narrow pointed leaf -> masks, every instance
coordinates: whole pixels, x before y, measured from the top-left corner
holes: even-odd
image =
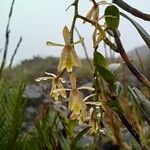
[[[113,5],[109,6],[105,9],[105,16],[109,16],[110,17],[105,17],[105,20],[108,28],[112,30],[116,30],[118,28],[120,19],[120,13],[117,7]]]
[[[106,82],[110,84],[113,83],[114,79],[114,77],[112,73],[107,69],[99,65],[96,65],[97,70],[101,76]]]
[[[78,133],[77,135],[73,140],[71,144],[71,149],[74,149],[75,150],[78,142],[82,137],[84,134],[88,132],[91,127],[87,127],[84,129],[80,132],[79,131],[79,135]]]
[[[140,92],[137,88],[133,88],[133,90],[137,97],[137,101],[141,106],[148,116],[150,116],[150,101]]]
[[[135,101],[135,102],[137,105],[142,114],[144,119],[146,120],[149,125],[150,125],[150,116],[149,118],[150,114],[150,101],[146,99],[144,95],[142,95],[140,91],[137,89],[133,88],[131,90],[131,87],[128,87],[129,90],[132,96]],[[138,93],[137,91],[138,90]]]
[[[61,146],[62,150],[70,150],[70,145],[67,139],[65,139],[65,138],[60,131],[59,133],[58,131],[58,140]]]
[[[94,52],[94,60],[96,65],[99,65],[103,67],[107,67],[107,62],[104,56],[98,52]]]
[[[146,44],[149,48],[150,50],[150,36],[145,30],[142,26],[132,19],[125,14],[121,12],[120,14],[131,22],[137,30],[141,37],[142,37]]]

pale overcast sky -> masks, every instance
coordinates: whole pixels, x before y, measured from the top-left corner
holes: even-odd
[[[48,40],[59,42],[63,42],[62,34],[62,30],[65,25],[70,27],[72,19],[73,8],[71,7],[66,13],[65,9],[74,1],[72,0],[16,0],[15,4],[14,11],[10,27],[11,27],[10,41],[9,50],[9,59],[17,42],[20,36],[22,36],[23,40],[18,53],[16,56],[15,63],[17,63],[21,60],[28,58],[31,58],[38,55],[43,57],[48,56],[59,56],[61,52],[61,49],[56,47],[51,48],[46,46],[45,43]],[[142,40],[139,35],[134,28],[129,22],[121,18],[121,23],[119,29],[121,32],[121,38],[124,44],[125,49],[129,51],[129,50],[141,45],[145,43]],[[0,17],[0,49],[3,49],[5,27],[7,22],[9,7],[10,9],[11,0],[0,0],[0,8],[1,12]],[[92,47],[90,43],[92,32],[94,28],[87,24],[85,26],[80,19],[77,23],[77,26],[83,37],[85,37],[85,42],[87,46],[89,55],[92,56]],[[145,12],[150,13],[150,0],[146,0],[142,1],[138,0],[124,0],[129,4]],[[85,15],[92,5],[89,0],[80,0],[80,5],[79,9],[80,14]],[[150,23],[134,17],[133,18],[137,21],[150,33]],[[82,47],[77,47],[77,54],[84,58],[84,52]],[[0,57],[2,54],[0,52]]]

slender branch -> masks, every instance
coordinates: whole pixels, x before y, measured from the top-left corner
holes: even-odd
[[[19,48],[22,41],[22,37],[21,36],[16,47],[10,61],[9,68],[11,68],[14,58],[18,50],[18,48]]]
[[[78,4],[79,0],[75,0],[73,4],[71,4],[75,7],[74,10],[74,15],[72,23],[70,32],[71,34],[71,40],[70,38],[72,44],[73,42],[73,38],[75,25],[78,14]]]
[[[114,3],[120,7],[124,10],[137,17],[147,21],[150,21],[150,14],[148,14],[144,13],[133,7],[129,5],[125,2],[122,0],[113,0],[113,4]]]
[[[0,78],[1,80],[3,70],[5,66],[6,62],[8,49],[9,41],[9,35],[10,31],[9,28],[12,15],[13,11],[13,7],[14,7],[15,0],[13,0],[11,6],[8,18],[8,20],[5,33],[5,42],[3,56],[1,65],[0,70]]]
[[[105,43],[106,44],[115,52],[117,52],[117,46],[110,41],[106,36],[103,40]]]
[[[140,137],[136,131],[129,122],[123,114],[120,114],[119,117],[122,122],[126,127],[134,138],[139,144],[142,149],[143,150],[147,150],[147,149],[142,143]]]
[[[117,45],[117,48],[118,54],[119,52],[122,58],[125,62],[130,71],[134,74],[137,79],[146,86],[150,88],[150,81],[141,73],[139,71],[131,62],[128,57],[124,49],[120,39],[116,31],[114,31],[114,35],[115,41]]]
[[[97,25],[97,23],[83,16],[79,15],[77,17],[91,24],[95,26]]]
[[[98,7],[96,6],[98,5],[95,0],[90,0],[93,2],[94,6]]]

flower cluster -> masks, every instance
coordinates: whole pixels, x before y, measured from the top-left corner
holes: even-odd
[[[66,82],[62,79],[64,78],[59,78],[54,74],[45,72],[46,75],[50,75],[46,77],[40,77],[35,80],[38,82],[39,82],[43,80],[52,80],[52,86],[50,94],[51,98],[52,97],[56,100],[58,100],[59,96],[63,96],[61,97],[66,98],[67,96],[66,92],[65,91],[64,87],[62,83]]]
[[[68,98],[69,102],[69,103],[68,107],[71,112],[70,119],[77,119],[79,122],[79,124],[82,124],[86,118],[87,116],[87,105],[91,103],[86,101],[90,96],[84,99],[81,95],[79,91],[79,90],[86,89],[93,91],[94,91],[94,89],[90,87],[81,87],[77,88],[76,83],[76,77],[73,71],[73,68],[76,67],[80,67],[82,66],[79,58],[78,57],[74,48],[74,44],[75,45],[84,41],[82,37],[79,41],[72,43],[71,42],[71,35],[68,28],[65,26],[63,30],[63,32],[64,44],[55,43],[50,41],[48,41],[45,43],[49,46],[59,46],[63,47],[60,58],[58,66],[58,75],[57,75],[50,73],[44,73],[48,76],[36,78],[38,79],[35,80],[38,82],[42,80],[52,80],[52,85],[50,93],[50,96],[54,98],[55,100],[59,100],[60,97],[65,98],[67,98],[66,90],[70,91],[70,94]],[[65,82],[61,75],[65,70],[67,71],[70,78],[71,88],[72,89],[64,88],[63,83]],[[92,105],[94,104],[93,102]]]

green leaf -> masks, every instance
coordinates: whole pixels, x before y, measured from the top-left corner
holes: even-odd
[[[120,19],[120,13],[117,7],[113,5],[109,6],[105,9],[105,20],[108,28],[112,30],[116,30],[118,28]]]
[[[108,106],[114,111],[118,114],[122,114],[123,111],[118,101],[116,100],[111,100],[109,101],[108,102]]]
[[[81,139],[84,134],[88,132],[91,127],[87,127],[85,128],[80,132],[79,132],[73,140],[71,144],[71,149],[73,150],[74,149],[75,150],[77,146],[78,141]]]
[[[58,140],[60,144],[62,150],[70,150],[70,145],[67,139],[65,139],[65,138],[60,131],[59,133],[58,131]]]
[[[136,96],[135,95],[136,102],[137,100],[138,106],[139,104],[144,111],[145,111],[148,116],[150,116],[150,102],[138,89],[134,87],[133,89],[132,87],[132,89]]]
[[[101,54],[99,52],[95,51],[94,54],[94,60],[96,65],[99,65],[103,67],[107,67],[107,63],[105,57]]]
[[[146,44],[149,48],[150,50],[150,36],[145,30],[142,26],[132,19],[125,14],[121,12],[120,13],[120,14],[131,22],[137,30],[141,37],[142,37]]]
[[[68,127],[68,134],[72,137],[74,134],[74,129],[77,125],[78,121],[76,120],[69,120]]]
[[[114,79],[114,77],[112,73],[107,69],[99,65],[96,65],[97,70],[101,76],[106,82],[110,84],[113,83]]]
[[[135,87],[131,89],[131,87],[128,87],[129,90],[132,96],[135,101],[135,102],[137,105],[142,114],[143,118],[146,120],[149,125],[150,125],[150,101],[136,88]]]

